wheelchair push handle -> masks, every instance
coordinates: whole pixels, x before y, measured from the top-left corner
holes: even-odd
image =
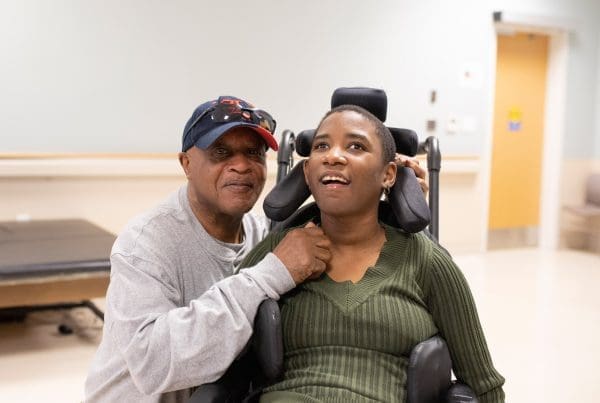
[[[277,172],[276,183],[278,183],[288,174],[292,167],[294,163],[293,155],[295,148],[295,137],[294,133],[290,130],[284,130],[282,133],[277,156],[278,168]]]

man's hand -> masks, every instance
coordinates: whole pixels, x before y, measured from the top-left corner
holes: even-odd
[[[424,168],[420,167],[419,162],[416,158],[407,156],[402,154],[396,153],[395,162],[400,167],[402,166],[410,168],[414,171],[420,186],[424,194],[427,194],[429,187],[426,178],[427,171]]]
[[[322,229],[318,227],[310,221],[304,228],[298,228],[290,231],[278,245],[273,252],[282,262],[287,268],[296,284],[299,284],[309,278],[313,279],[318,278],[325,269],[327,262],[331,259],[330,246],[330,241],[325,235]]]

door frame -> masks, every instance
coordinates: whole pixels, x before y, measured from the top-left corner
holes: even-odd
[[[489,93],[488,111],[488,133],[485,144],[482,168],[484,195],[484,205],[482,211],[482,232],[480,250],[487,251],[488,235],[489,198],[491,191],[491,171],[497,55],[497,36],[502,33],[519,32],[548,35],[549,41],[544,118],[540,203],[540,214],[538,240],[538,247],[542,249],[556,249],[559,243],[560,195],[560,181],[563,161],[562,148],[565,131],[567,72],[569,49],[569,27],[555,21],[546,22],[538,17],[524,18],[520,16],[516,22],[495,19],[491,53]]]

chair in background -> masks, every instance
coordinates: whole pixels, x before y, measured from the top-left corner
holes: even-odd
[[[600,173],[593,173],[588,177],[586,181],[584,201],[583,205],[569,205],[564,207],[569,223],[565,226],[565,230],[572,235],[578,236],[584,238],[583,247],[600,252]]]

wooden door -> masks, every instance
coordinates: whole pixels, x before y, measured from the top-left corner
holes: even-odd
[[[548,37],[541,35],[518,34],[510,36],[498,36],[497,70],[495,96],[494,124],[491,173],[491,183],[489,217],[489,230],[496,230],[537,228],[539,224],[541,176],[543,141],[544,106],[546,93],[546,78],[548,54]]]

